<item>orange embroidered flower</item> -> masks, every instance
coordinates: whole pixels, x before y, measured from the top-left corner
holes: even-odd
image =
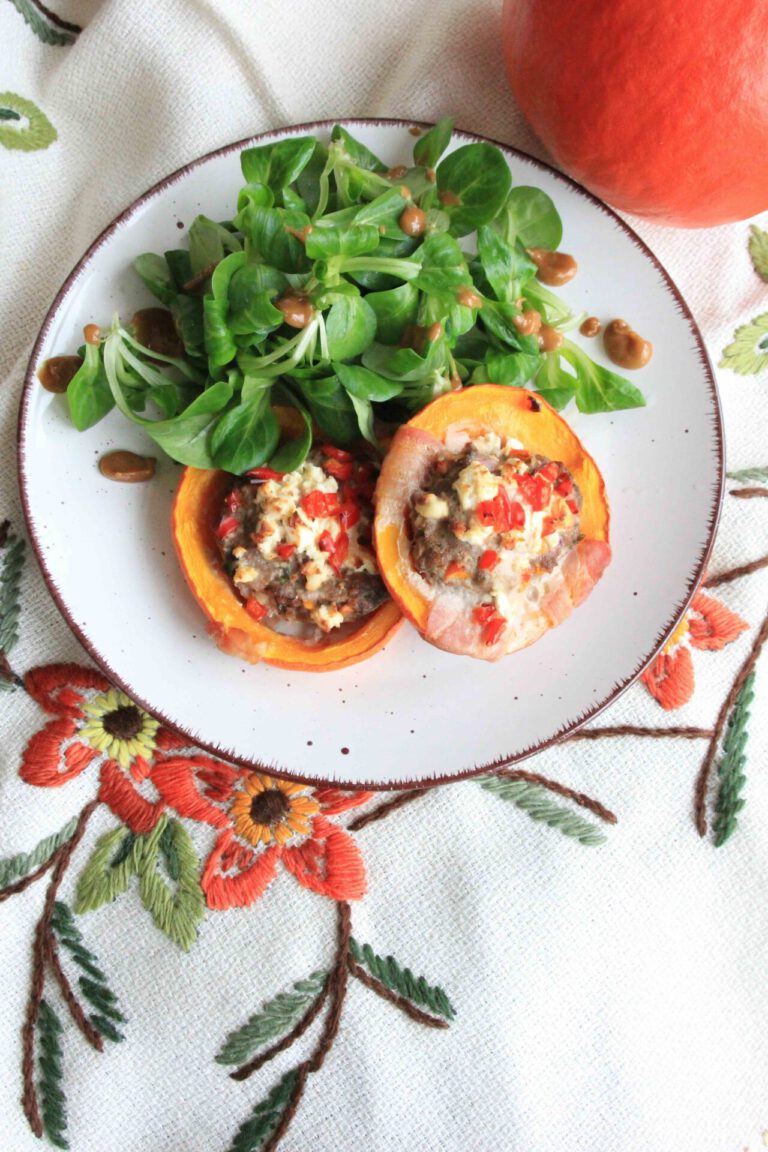
[[[683,706],[692,698],[695,687],[694,667],[691,648],[703,650],[718,650],[734,641],[748,626],[746,622],[719,601],[701,592],[697,592],[688,611],[650,667],[643,674],[642,679],[649,691],[665,710],[673,710]]]
[[[180,815],[206,821],[221,830],[204,868],[201,882],[209,908],[218,909],[248,906],[261,896],[276,875],[280,862],[307,888],[338,901],[361,898],[366,892],[365,866],[358,847],[348,832],[327,818],[362,804],[373,794],[365,792],[348,793],[336,788],[313,788],[244,769],[237,769],[204,756],[158,758],[151,777],[167,805]]]
[[[101,759],[99,797],[134,833],[141,834],[153,829],[166,805],[150,782],[151,760],[157,750],[170,750],[182,744],[181,738],[163,727],[122,693],[113,688],[104,676],[95,670],[71,664],[50,664],[33,669],[24,677],[27,691],[53,719],[30,739],[22,755],[20,775],[29,784],[44,787],[60,786],[71,780],[97,759]]]

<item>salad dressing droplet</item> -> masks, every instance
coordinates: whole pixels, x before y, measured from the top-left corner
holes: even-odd
[[[145,457],[126,450],[116,450],[106,454],[100,458],[98,465],[100,472],[108,479],[126,483],[134,483],[147,481],[155,475],[156,461],[153,457]]]
[[[610,322],[604,332],[603,341],[606,353],[613,362],[626,370],[636,370],[642,368],[650,361],[653,351],[653,344],[642,337],[624,320],[617,319]]]
[[[60,355],[49,358],[42,364],[37,373],[39,381],[45,390],[54,393],[65,393],[69,384],[84,361],[77,355]]]
[[[309,298],[298,293],[287,291],[274,300],[275,307],[283,313],[285,323],[290,327],[301,329],[306,327],[312,319],[314,314],[314,308]]]
[[[527,249],[528,254],[537,266],[536,278],[543,284],[554,287],[562,286],[568,282],[575,276],[578,269],[577,262],[574,257],[567,253],[534,247]]]

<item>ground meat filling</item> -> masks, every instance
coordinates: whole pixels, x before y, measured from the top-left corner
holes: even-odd
[[[376,478],[373,462],[327,444],[312,451],[300,469],[282,475],[263,468],[235,480],[226,498],[217,532],[223,565],[250,614],[256,618],[317,626],[324,633],[367,616],[388,598],[371,549],[372,496]]]
[[[519,599],[536,600],[545,575],[552,572],[581,538],[580,527],[581,495],[569,471],[562,464],[531,453],[490,433],[470,443],[459,454],[442,453],[432,462],[419,490],[412,495],[409,510],[410,555],[415,570],[431,585],[466,589],[468,601],[478,607],[478,624],[494,635],[487,642],[494,643],[507,623],[520,609]]]

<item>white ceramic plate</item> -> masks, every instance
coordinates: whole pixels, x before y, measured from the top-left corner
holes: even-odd
[[[364,663],[334,674],[301,673],[244,664],[216,649],[177,566],[169,531],[170,504],[180,469],[163,460],[153,484],[121,485],[103,479],[96,468],[97,457],[116,446],[158,455],[144,435],[115,414],[82,435],[69,424],[63,399],[41,389],[35,371],[48,356],[76,350],[85,322],[107,322],[116,309],[125,317],[152,301],[130,267],[135,255],[179,246],[181,231],[201,211],[217,220],[232,216],[240,183],[239,152],[256,141],[245,140],[204,157],[153,187],[99,236],[62,287],[44,323],[29,365],[20,414],[20,479],[29,530],[51,591],[75,633],[109,676],[146,709],[225,758],[302,778],[381,787],[448,779],[526,757],[572,731],[617,697],[645,668],[686,609],[711,550],[722,495],[723,447],[718,396],[700,335],[680,294],[651,252],[619,218],[580,187],[524,154],[504,149],[516,184],[537,184],[553,197],[565,223],[563,248],[578,257],[580,273],[563,293],[575,306],[604,319],[624,317],[655,345],[653,360],[636,378],[649,400],[646,409],[582,417],[571,406],[565,414],[603,472],[612,507],[612,563],[592,595],[567,621],[530,648],[493,665],[446,654],[423,642],[407,623],[383,652]],[[407,122],[351,121],[347,127],[389,164],[408,161],[414,141]],[[331,125],[315,123],[260,137],[259,143],[308,131],[327,136]],[[600,360],[599,340],[589,340],[589,352]],[[457,132],[453,147],[475,138]]]

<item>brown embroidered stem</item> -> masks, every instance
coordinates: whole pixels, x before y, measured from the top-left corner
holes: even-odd
[[[56,862],[64,846],[57,851],[53,853],[51,857],[34,871],[21,879],[0,890],[0,903],[15,895],[20,893],[30,886],[47,872]]]
[[[725,571],[704,581],[702,587],[711,588],[717,587],[735,580],[743,576],[749,575],[768,566],[768,554],[758,559],[746,564]]]
[[[348,825],[348,831],[358,831],[368,825],[384,818],[391,813],[431,792],[433,787],[425,787],[427,788],[411,789],[399,793],[391,799],[384,802],[370,811],[359,816]]]
[[[607,737],[637,736],[657,739],[677,737],[688,739],[702,739],[711,737],[712,729],[692,727],[660,727],[656,728],[628,725],[595,728],[577,732],[566,738],[564,742],[582,740],[595,740]]]
[[[768,497],[768,488],[764,487],[748,487],[735,490],[730,490],[729,494],[734,497],[740,499],[748,499]]]
[[[700,836],[704,836],[707,830],[706,801],[709,779],[726,723],[745,681],[752,671],[758,659],[763,646],[768,636],[768,617],[767,615],[754,639],[750,652],[742,665],[720,710],[705,758],[696,781],[694,795],[694,804],[696,828]]]
[[[0,678],[12,683],[19,687],[24,687],[24,681],[12,668],[4,651],[0,648]]]
[[[37,1097],[34,1073],[34,1034],[43,995],[48,936],[57,892],[72,855],[83,835],[89,819],[100,802],[95,798],[82,810],[73,837],[63,845],[55,855],[56,861],[46,896],[43,911],[36,927],[33,949],[32,981],[22,1033],[22,1076],[23,1084],[22,1105],[32,1131],[38,1138],[42,1138],[43,1130]]]
[[[522,770],[500,770],[493,774],[512,780],[521,780],[544,787],[557,794],[565,797],[584,807],[603,820],[612,824],[617,824],[617,818],[615,814],[604,806],[600,802],[557,782],[538,774]]]
[[[449,1022],[433,1016],[419,1009],[409,1001],[389,989],[382,983],[367,973],[364,968],[356,963],[350,958],[348,965],[350,974],[381,997],[396,1006],[408,1016],[414,1020],[429,1027],[444,1029],[449,1028]]]
[[[281,1052],[287,1049],[305,1033],[320,1013],[327,1000],[332,973],[329,973],[322,990],[317,998],[294,1028],[282,1039],[262,1053],[230,1073],[230,1078],[236,1081],[242,1081],[246,1079]]]
[[[61,965],[59,954],[52,933],[49,928],[47,943],[47,957],[52,971],[74,1022],[88,1042],[99,1052],[103,1051],[104,1046],[102,1037],[87,1018],[83,1009],[76,997],[71,985]]]
[[[31,0],[34,6],[54,24],[64,30],[79,34],[82,30],[81,26],[70,22],[63,19],[46,7],[41,0]]]
[[[261,1152],[273,1152],[288,1129],[299,1106],[308,1076],[319,1070],[332,1046],[338,1032],[348,979],[349,942],[351,931],[350,905],[341,900],[338,904],[338,930],[336,959],[327,984],[331,1005],[318,1044],[312,1056],[298,1066],[296,1082],[288,1105],[271,1137],[264,1145]]]

